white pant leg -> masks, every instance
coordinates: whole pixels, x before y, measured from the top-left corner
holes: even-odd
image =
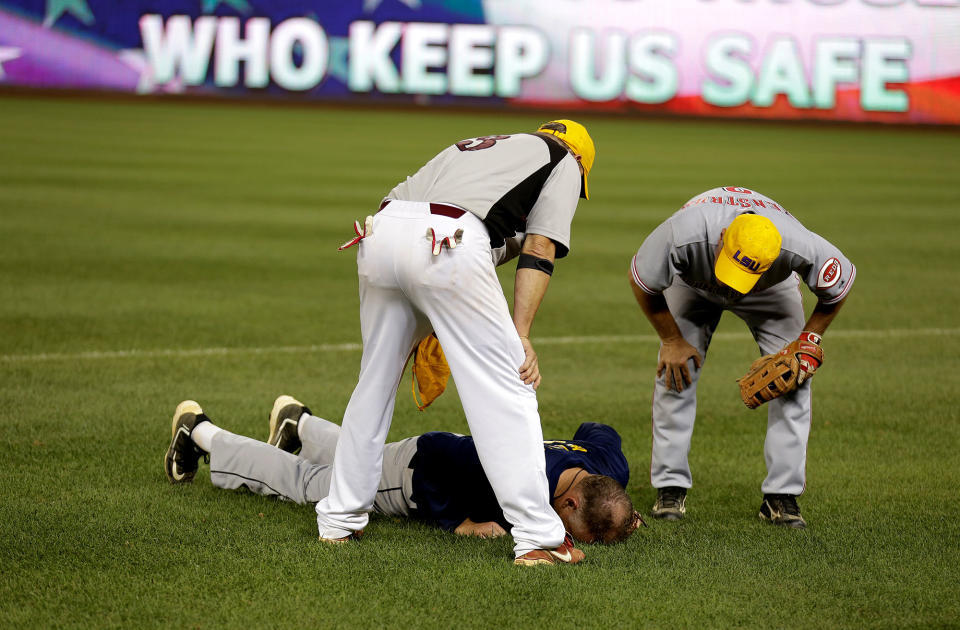
[[[519,378],[518,368],[526,357],[491,259],[488,234],[480,221],[470,214],[460,219],[432,217],[438,232],[448,234],[461,227],[464,231],[462,246],[434,257],[429,255],[429,241],[419,245],[426,254],[424,267],[414,274],[408,291],[418,307],[427,314],[441,343],[455,381],[483,468],[507,520],[511,523],[516,556],[538,548],[555,548],[563,542],[565,531],[563,524],[551,506],[545,468],[542,433],[535,392]]]
[[[800,495],[804,491],[806,454],[811,422],[811,378],[793,392],[768,402],[768,425],[764,447],[765,460],[768,472],[761,489],[766,494],[783,494]],[[747,323],[756,338],[762,354],[774,353],[798,337],[805,322],[802,299],[797,280],[794,276],[758,294],[746,296],[736,308],[731,309]]]
[[[688,488],[692,487],[692,478],[688,458],[691,445],[697,406],[696,395],[698,382],[702,369],[697,369],[692,361],[687,361],[692,383],[679,392],[666,386],[666,372],[655,380],[652,415],[651,487],[658,488],[673,486]],[[723,311],[721,306],[707,299],[678,279],[663,295],[684,339],[698,350],[705,361],[709,344]]]
[[[365,527],[380,483],[384,445],[392,417],[396,391],[407,359],[415,344],[429,329],[425,318],[415,310],[397,284],[396,262],[406,257],[413,236],[405,222],[381,212],[374,219],[373,234],[359,244],[358,269],[360,292],[360,314],[363,350],[359,380],[346,409],[334,460],[330,494],[316,506],[319,534],[327,538],[340,538]]]

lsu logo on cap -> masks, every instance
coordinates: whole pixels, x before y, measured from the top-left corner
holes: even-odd
[[[742,254],[741,250],[738,249],[733,256],[732,258],[742,266],[753,272],[757,272],[761,266],[761,262],[752,260],[750,257]]]
[[[722,241],[722,247],[714,265],[715,277],[722,283],[742,294],[747,294],[754,286],[760,277],[773,263],[779,255],[782,241],[781,236],[770,219],[751,213],[744,213],[736,217],[725,229]]]

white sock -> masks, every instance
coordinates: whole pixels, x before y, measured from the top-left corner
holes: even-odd
[[[302,433],[304,425],[304,419],[312,417],[306,412],[304,412],[298,420],[297,429],[298,437],[302,443],[303,437]]]
[[[198,447],[207,452],[211,451],[212,440],[215,435],[223,429],[208,421],[199,423],[195,427],[191,433],[191,438]]]

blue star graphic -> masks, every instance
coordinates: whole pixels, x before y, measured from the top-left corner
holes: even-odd
[[[95,22],[93,14],[88,5],[86,0],[47,0],[45,15],[43,22],[43,26],[48,28],[54,24],[64,13],[69,13],[82,23],[88,26]]]
[[[202,0],[202,12],[206,14],[213,13],[218,6],[222,3],[225,3],[239,13],[246,14],[252,11],[251,5],[245,0]]]

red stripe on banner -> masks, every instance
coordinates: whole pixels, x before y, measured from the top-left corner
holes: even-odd
[[[785,95],[779,95],[771,106],[763,107],[747,104],[731,107],[720,107],[705,102],[700,95],[677,97],[663,104],[648,105],[619,100],[596,103],[578,99],[562,101],[513,99],[509,102],[514,106],[539,108],[547,106],[563,109],[591,109],[610,112],[657,112],[700,116],[775,119],[803,119],[893,123],[960,124],[960,76],[903,84],[888,84],[888,89],[904,91],[908,96],[909,110],[905,112],[865,111],[860,104],[860,88],[838,89],[835,96],[835,106],[831,109],[797,108],[791,105]]]

